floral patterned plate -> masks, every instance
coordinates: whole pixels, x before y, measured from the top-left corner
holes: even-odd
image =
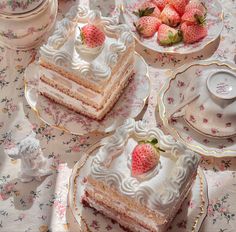
[[[208,10],[206,19],[208,31],[208,35],[202,40],[196,43],[187,45],[182,42],[172,46],[166,47],[167,46],[162,46],[157,43],[157,32],[153,37],[149,39],[144,39],[139,36],[133,24],[138,18],[132,12],[136,9],[138,4],[141,4],[136,0],[131,0],[127,1],[123,1],[123,4],[117,3],[117,8],[119,13],[119,7],[122,15],[123,14],[122,20],[126,22],[129,26],[133,32],[135,39],[143,46],[154,51],[162,53],[188,54],[199,51],[218,38],[223,28],[223,12],[221,4],[216,0],[203,0]],[[117,1],[120,2],[122,1]]]
[[[82,158],[75,165],[73,169],[72,174],[70,178],[70,183],[68,196],[68,200],[69,206],[76,221],[78,223],[77,226],[78,231],[89,232],[107,231],[116,232],[124,232],[125,230],[119,226],[119,224],[111,220],[92,209],[88,207],[83,207],[80,201],[83,191],[83,187],[81,187],[81,183],[83,179],[88,173],[90,171],[90,167],[94,152],[100,145],[98,143],[93,146],[91,146]],[[204,173],[199,167],[197,176],[190,193],[182,205],[176,216],[170,225],[168,232],[198,232],[204,219],[207,214],[208,201],[207,184]]]
[[[94,120],[70,110],[61,105],[55,103],[41,95],[37,91],[37,87],[39,78],[37,74],[37,66],[35,63],[28,66],[25,72],[25,94],[26,100],[42,121],[49,125],[76,135],[84,135],[90,133],[107,133],[112,131],[123,123],[126,118],[136,118],[141,113],[150,94],[150,81],[148,73],[148,67],[144,60],[140,55],[136,53],[135,58],[135,75],[111,111],[107,114],[103,120],[99,121]]]
[[[209,99],[201,105],[197,106],[198,100],[194,100],[194,95],[197,96],[194,92],[204,96],[202,84],[198,84],[213,72],[225,70],[231,70],[235,72],[236,68],[227,62],[213,61],[204,61],[200,62],[182,66],[173,73],[172,77],[162,88],[158,95],[159,113],[164,125],[172,136],[179,140],[189,148],[205,156],[225,157],[232,156],[236,156],[236,136],[235,132],[232,136],[227,137],[221,136],[217,137],[217,133],[221,131],[232,129],[235,124],[223,121],[228,118],[227,113],[233,117],[233,112],[230,113],[225,110],[228,106],[224,108],[225,115],[221,113],[214,113],[212,108],[205,108],[205,103],[206,105]],[[193,92],[193,101],[197,101],[194,108],[192,103],[188,103],[183,116],[180,109],[179,117],[172,113],[173,113],[183,101],[183,97],[189,89]],[[201,122],[202,132],[191,125]],[[209,125],[209,123],[214,117],[215,123]],[[205,133],[206,128],[209,128],[209,134]],[[231,105],[236,104],[235,100]]]

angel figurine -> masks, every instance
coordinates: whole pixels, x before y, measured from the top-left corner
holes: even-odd
[[[47,158],[45,158],[41,149],[40,144],[38,139],[36,139],[36,135],[32,129],[32,125],[30,124],[28,120],[22,112],[24,106],[20,106],[20,110],[16,118],[12,124],[9,134],[8,139],[4,148],[5,152],[10,158],[15,159],[21,159],[21,168],[19,172],[18,176],[21,182],[29,182],[33,180],[41,181],[43,177],[52,174],[52,171],[48,167],[48,162]]]

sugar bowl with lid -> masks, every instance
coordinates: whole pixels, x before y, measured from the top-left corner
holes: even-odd
[[[43,40],[45,36],[52,28],[55,22],[57,13],[58,5],[57,0],[33,0],[29,1],[25,0],[17,1],[19,0],[12,1],[7,1],[7,0],[0,4],[0,44],[9,48],[14,49],[25,50],[33,48],[38,46]],[[2,5],[8,2],[12,2],[12,5]]]
[[[6,0],[2,0],[0,4],[0,12],[1,14],[12,15],[21,14],[32,11],[45,1],[46,0],[11,0],[13,1]]]

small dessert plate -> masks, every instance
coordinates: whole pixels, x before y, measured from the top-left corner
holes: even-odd
[[[236,100],[235,95],[236,87],[236,66],[227,62],[213,61],[202,61],[202,62],[185,65],[176,70],[176,71],[162,88],[158,97],[159,107],[159,113],[164,125],[172,136],[180,140],[189,148],[203,155],[219,157],[228,156],[236,156]],[[178,107],[182,104],[182,108]]]
[[[81,197],[83,194],[83,187],[80,185],[84,177],[89,173],[94,152],[99,148],[101,144],[97,143],[90,147],[81,159],[81,160],[76,163],[73,169],[72,174],[70,178],[70,182],[68,196],[68,203],[73,216],[76,222],[71,229],[87,232],[93,232],[98,231],[98,226],[100,231],[123,232],[127,231],[125,229],[120,227],[118,223],[115,223],[106,217],[99,213],[88,207],[84,207],[81,203]],[[197,176],[190,192],[188,196],[183,203],[179,211],[179,212],[171,223],[171,226],[168,232],[198,232],[200,228],[203,221],[207,214],[208,201],[208,197],[207,182],[204,173],[199,167]],[[186,222],[186,226],[181,228],[177,225],[182,221]],[[96,221],[98,224],[94,225]],[[70,223],[71,226],[74,223]]]
[[[47,98],[39,94],[38,93],[37,89],[39,77],[38,75],[39,71],[37,64],[32,64],[26,68],[25,75],[25,96],[28,103],[42,121],[51,126],[76,135],[84,135],[90,133],[107,133],[112,131],[117,127],[123,124],[124,120],[128,118],[136,118],[142,111],[150,94],[150,81],[148,71],[148,67],[144,60],[137,52],[135,55],[135,72],[134,76],[113,108],[105,117],[104,119],[99,121],[92,119],[70,110],[61,105],[53,102]]]
[[[211,0],[203,0],[207,8],[207,13],[206,22],[208,30],[208,34],[205,38],[198,42],[191,44],[185,44],[181,42],[172,46],[162,46],[158,44],[157,39],[157,32],[153,37],[145,39],[140,37],[135,28],[133,24],[139,18],[132,12],[137,9],[138,4],[140,4],[140,1],[135,0],[123,1],[117,1],[117,12],[122,14],[122,20],[130,27],[137,42],[144,47],[160,53],[184,54],[189,54],[200,51],[204,48],[209,44],[215,41],[220,35],[223,28],[223,12],[221,4],[218,0],[213,1]]]

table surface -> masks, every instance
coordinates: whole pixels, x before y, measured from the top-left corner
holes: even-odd
[[[23,76],[24,70],[28,64],[34,57],[37,51],[14,51],[0,47],[0,86],[1,90],[0,107],[0,200],[0,231],[8,232],[53,231],[63,232],[66,231],[73,231],[67,217],[68,207],[67,202],[67,198],[69,179],[73,166],[81,157],[85,149],[99,139],[99,136],[95,137],[83,136],[75,136],[59,131],[44,124],[37,117],[26,102],[24,96],[24,89]],[[236,62],[236,0],[230,0],[225,1],[221,0],[224,10],[224,28],[221,37],[202,51],[188,56],[177,56],[156,54],[137,45],[137,50],[146,60],[150,68],[149,70],[151,79],[152,87],[151,95],[148,102],[148,106],[143,119],[149,123],[155,125],[157,120],[157,126],[163,129],[162,125],[155,112],[157,92],[170,75],[170,69],[174,69],[182,64],[193,61],[207,59],[228,60],[232,62]],[[44,154],[48,157],[55,174],[48,177],[42,182],[33,182],[25,184],[19,182],[17,178],[17,172],[20,162],[9,159],[3,152],[3,145],[8,129],[9,124],[17,111],[17,106],[18,102],[23,102],[26,115],[30,120],[33,125],[38,138],[40,139]],[[236,158],[225,158],[219,159],[208,157],[202,160],[201,165],[203,168],[208,182],[209,200],[208,215],[205,220],[200,231],[203,232],[231,232],[236,231]],[[114,8],[114,0],[110,1],[106,0],[93,0],[90,8],[97,8],[102,10],[103,14],[108,15]],[[76,1],[69,0],[59,1],[59,10],[58,19],[60,19]],[[184,221],[179,223],[180,227],[180,232],[186,222]],[[97,228],[99,232],[99,221],[95,221]]]

